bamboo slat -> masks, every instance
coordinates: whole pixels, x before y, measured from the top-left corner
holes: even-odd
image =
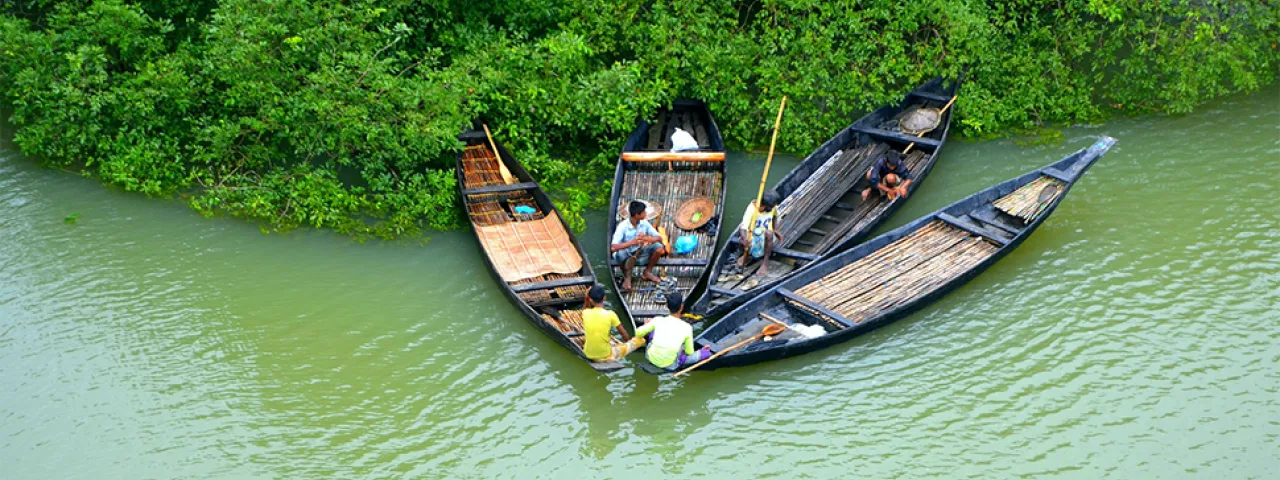
[[[845,239],[859,233],[865,227],[874,221],[895,202],[901,202],[901,198],[890,200],[881,195],[873,195],[867,201],[863,201],[859,198],[855,211],[835,228],[831,229],[827,235],[814,247],[814,252],[826,252],[833,248]],[[915,178],[926,157],[924,153],[918,151],[908,154],[904,160],[904,166],[908,169],[908,177]],[[868,162],[866,171],[873,166]],[[879,155],[871,156],[871,162]],[[866,175],[864,170],[861,175]],[[828,207],[828,213],[832,210]]]
[[[872,253],[796,290],[796,294],[845,316],[852,321],[860,322],[881,312],[902,306],[936,289],[993,255],[999,248],[983,239],[940,222],[934,221]]]
[[[1056,179],[1042,176],[992,203],[995,207],[1011,215],[1022,218],[1030,223],[1042,210],[1053,202],[1062,192],[1064,183]],[[1040,194],[1044,189],[1050,187],[1054,188],[1054,193],[1042,203],[1039,198]]]

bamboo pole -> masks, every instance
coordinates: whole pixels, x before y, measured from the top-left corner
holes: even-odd
[[[755,203],[758,208],[762,199],[776,143],[776,139],[785,107],[787,97],[784,95],[781,102],[775,122],[775,126],[773,132],[764,170]]]

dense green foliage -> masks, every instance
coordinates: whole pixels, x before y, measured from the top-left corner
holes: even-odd
[[[956,108],[958,133],[968,136],[992,135],[1059,122],[1094,122],[1110,111],[1184,113],[1203,100],[1273,82],[1279,62],[1280,11],[1267,0],[1059,0],[1053,1],[899,0],[681,1],[579,0],[312,2],[296,0],[17,1],[0,3],[0,98],[10,108],[22,151],[57,167],[79,169],[125,189],[160,196],[181,195],[206,215],[221,212],[254,219],[276,229],[308,224],[361,235],[397,236],[460,224],[451,165],[460,146],[454,136],[481,117],[555,195],[568,219],[581,226],[581,210],[602,205],[607,195],[606,175],[635,119],[680,96],[708,100],[730,144],[745,149],[765,142],[779,97],[792,98],[779,140],[781,150],[805,153],[852,119],[935,75],[968,74]]]

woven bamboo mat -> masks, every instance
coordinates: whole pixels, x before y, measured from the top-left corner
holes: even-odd
[[[464,188],[468,189],[501,184],[505,183],[501,175],[497,158],[493,154],[485,145],[470,145],[465,148],[462,159],[464,178]]]
[[[642,310],[653,310],[668,311],[665,302],[660,302],[657,297],[657,291],[654,283],[635,276],[632,281],[632,290],[620,294],[626,301],[628,308],[633,311]],[[703,267],[657,267],[654,272],[662,276],[676,277],[675,289],[688,299],[690,291],[695,287],[700,276],[703,271]],[[637,265],[634,274],[639,275],[643,270],[643,266]],[[621,272],[620,268],[615,267],[615,278],[621,278]]]
[[[722,173],[717,171],[668,171],[664,170],[644,171],[630,170],[625,173],[623,189],[620,199],[619,212],[625,213],[630,200],[643,200],[659,204],[664,215],[656,222],[651,222],[655,228],[662,227],[667,231],[670,242],[674,243],[678,237],[685,235],[695,235],[698,245],[692,253],[671,258],[694,259],[709,261],[715,251],[714,230],[702,231],[688,231],[676,227],[674,214],[685,201],[698,197],[708,197],[718,206],[715,215],[722,217],[723,212],[720,204]]]
[[[568,274],[578,272],[582,267],[582,261],[560,219],[554,211],[542,219],[474,227],[483,247],[504,281],[512,282],[551,273]]]
[[[879,313],[908,303],[927,294],[996,253],[1000,248],[988,241],[935,220],[908,235],[797,290],[797,294],[840,314],[855,322],[860,322]]]
[[[993,202],[994,206],[1004,212],[1023,219],[1028,222],[1033,220],[1063,192],[1065,184],[1059,180],[1045,176],[1041,176],[1011,193]],[[1042,191],[1047,188],[1054,188],[1053,193],[1047,197],[1042,203],[1039,198]]]

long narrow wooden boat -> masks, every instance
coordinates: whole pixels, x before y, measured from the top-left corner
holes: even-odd
[[[484,131],[469,130],[458,137],[467,145],[457,158],[456,175],[460,193],[487,265],[509,299],[534,326],[599,371],[614,371],[624,366],[617,362],[590,362],[582,351],[583,337],[581,311],[586,292],[596,281],[596,277],[580,245],[547,196],[529,174],[502,145],[491,141]]]
[[[626,221],[627,205],[634,199],[658,205],[660,216],[651,224],[665,233],[673,245],[681,236],[695,236],[696,248],[690,253],[678,255],[673,252],[660,260],[656,274],[675,279],[674,288],[687,296],[703,278],[714,253],[724,209],[725,149],[721,134],[708,108],[701,101],[681,100],[659,112],[654,122],[641,121],[625,143],[617,165],[611,194],[607,245],[619,222]],[[668,313],[665,304],[660,301],[659,290],[655,284],[639,277],[645,265],[635,265],[631,292],[623,292],[621,266],[610,257],[610,271],[624,308],[635,325],[642,323],[644,319]],[[693,230],[680,229],[675,221],[677,211],[686,202],[698,198],[706,198],[716,207],[707,224]],[[700,147],[695,151],[671,152],[671,137],[676,127],[691,133]]]
[[[722,315],[789,277],[807,265],[824,259],[858,244],[902,206],[930,173],[946,140],[951,120],[951,109],[946,109],[933,130],[920,137],[902,132],[898,125],[899,120],[919,109],[944,109],[958,92],[961,81],[946,82],[941,78],[935,78],[908,93],[899,103],[879,108],[842,130],[811,154],[771,189],[782,201],[778,208],[778,230],[784,237],[779,247],[774,249],[766,279],[754,275],[761,262],[748,266],[745,272],[727,274],[724,268],[736,262],[739,255],[737,225],[728,226],[732,231],[728,246],[721,250],[712,268],[706,292],[693,304],[692,311],[711,317]],[[900,154],[907,151],[904,159],[912,182],[908,187],[908,197],[889,200],[878,194],[863,202],[860,192],[869,187],[865,175],[879,157],[892,151]]]
[[[774,337],[755,341],[715,359],[702,368],[738,366],[800,355],[840,343],[918,310],[967,282],[1019,246],[1056,208],[1079,179],[1116,141],[1104,136],[1090,146],[1052,164],[994,186],[808,268],[760,296],[750,300],[698,335],[696,343],[718,352],[755,335],[775,321],[787,324],[787,330]],[[810,337],[802,331],[820,328],[820,336]]]

